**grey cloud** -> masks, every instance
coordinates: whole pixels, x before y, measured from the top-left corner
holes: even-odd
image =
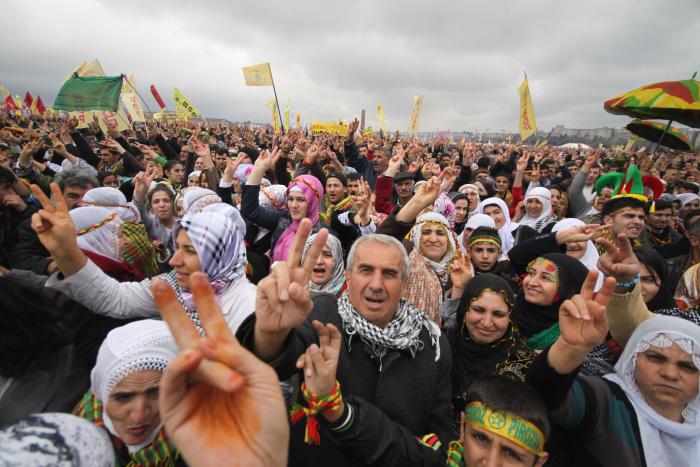
[[[700,3],[694,0],[663,3],[647,0],[560,2],[542,0],[485,2],[467,1],[424,2],[333,2],[316,0],[307,2],[154,1],[128,0],[119,2],[11,2],[3,6],[7,18],[30,18],[34,21],[8,21],[0,33],[4,46],[0,53],[3,72],[0,81],[15,93],[36,92],[51,103],[65,74],[83,60],[99,58],[108,74],[134,72],[139,89],[150,106],[155,106],[147,87],[154,82],[168,102],[174,85],[178,87],[208,116],[269,121],[266,103],[272,96],[271,89],[245,87],[240,67],[267,61],[271,62],[283,111],[289,98],[293,112],[300,112],[303,120],[350,118],[367,108],[368,123],[377,127],[375,107],[381,100],[390,129],[406,129],[414,94],[425,95],[421,129],[517,129],[518,99],[516,90],[527,68],[538,126],[544,129],[560,123],[572,127],[624,126],[628,119],[603,112],[602,101],[635,87],[657,81],[688,78],[699,67],[697,41],[700,36]]]

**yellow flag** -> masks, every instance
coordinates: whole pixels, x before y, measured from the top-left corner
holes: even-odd
[[[133,122],[146,122],[143,112],[140,101],[135,88],[135,83],[133,75],[129,75],[121,90],[121,102],[131,116]]]
[[[548,140],[546,139],[545,139],[537,144],[536,143],[536,147],[541,148],[539,147],[543,147],[548,144]]]
[[[285,129],[289,131],[291,124],[291,114],[290,105],[288,101],[284,112],[284,121]]]
[[[8,89],[8,88],[1,84],[0,85],[0,97],[3,101],[10,93]]]
[[[200,112],[177,88],[173,88],[173,99],[175,103],[176,111],[177,114],[187,120],[192,117],[201,116]]]
[[[33,99],[32,103],[30,107],[30,114],[38,114],[38,107],[37,109],[38,97],[39,97],[37,94],[37,97]]]
[[[275,134],[281,133],[281,129],[280,122],[278,107],[277,107],[275,99],[271,99],[267,104],[268,108],[271,113],[272,122]]]
[[[19,110],[23,109],[24,107],[23,99],[19,95],[15,95],[14,97],[16,105]]]
[[[273,86],[271,69],[269,63],[262,63],[264,64],[255,65],[242,68],[246,85],[251,86]]]
[[[520,96],[520,116],[519,129],[521,137],[521,141],[525,141],[529,137],[537,131],[532,102],[528,84],[527,75],[524,79],[518,89],[518,93]]]
[[[423,102],[423,95],[418,95],[414,97],[414,103],[410,119],[409,127],[408,132],[410,133],[417,134],[418,130],[419,120]]]
[[[301,127],[301,120],[300,113],[297,112],[296,115],[296,124],[298,129],[302,128]]]
[[[388,133],[388,132],[384,118],[383,113],[382,104],[378,102],[377,109],[377,116],[382,126],[382,129],[385,135]]]

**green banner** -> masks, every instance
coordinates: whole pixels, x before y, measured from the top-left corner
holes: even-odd
[[[74,73],[62,86],[53,104],[53,108],[66,111],[99,110],[105,110],[116,112],[118,108],[120,94],[122,86],[122,76],[108,77],[81,77]]]

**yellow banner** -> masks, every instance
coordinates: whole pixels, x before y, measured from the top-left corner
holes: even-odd
[[[173,88],[173,99],[175,103],[176,111],[177,114],[181,114],[185,120],[186,120],[192,117],[201,116],[201,113],[177,88]]]
[[[313,134],[318,134],[325,133],[335,135],[346,136],[347,134],[348,128],[347,124],[335,122],[325,122],[315,121],[309,126]]]
[[[122,86],[121,95],[121,101],[124,106],[131,117],[133,122],[146,122],[143,112],[140,101],[135,89],[135,83],[133,75],[129,75],[126,83]]]
[[[302,128],[301,127],[301,120],[300,113],[297,112],[296,115],[296,124],[298,129]]]
[[[521,141],[525,141],[529,137],[535,133],[537,129],[536,126],[535,117],[530,93],[528,84],[527,75],[518,89],[518,93],[520,97],[520,114],[519,129],[521,137]]]
[[[377,116],[382,126],[382,129],[385,135],[388,133],[386,124],[384,118],[383,112],[382,105],[381,103],[378,103],[377,108]]]
[[[373,133],[372,127],[371,126],[367,126],[364,131],[364,135],[372,135]]]
[[[267,104],[268,108],[271,113],[272,122],[275,134],[281,133],[280,119],[279,114],[279,110],[276,104],[275,99],[271,99]]]
[[[537,148],[543,147],[548,144],[548,140],[546,139],[536,144],[536,146]]]
[[[249,86],[272,86],[272,75],[269,63],[265,63],[242,68],[244,76],[245,84]]]
[[[288,102],[285,109],[284,114],[284,125],[287,132],[290,128],[291,124],[291,111],[289,102]]]
[[[420,114],[422,110],[423,100],[423,95],[414,96],[414,103],[410,119],[409,127],[408,132],[410,133],[417,134],[418,130]]]
[[[7,87],[1,84],[0,85],[0,97],[3,101],[10,93]]]

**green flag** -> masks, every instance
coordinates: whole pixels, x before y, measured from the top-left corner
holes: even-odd
[[[54,109],[69,111],[96,110],[105,110],[116,112],[118,108],[120,94],[122,86],[122,76],[108,77],[81,77],[74,73],[62,86],[53,104]]]

